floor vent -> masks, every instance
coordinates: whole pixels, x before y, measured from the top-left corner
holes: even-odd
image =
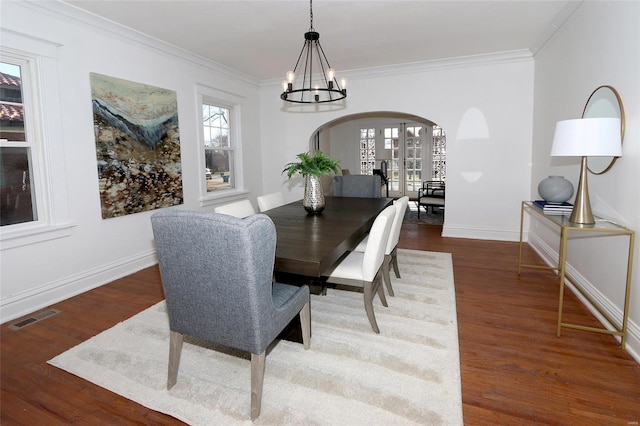
[[[30,317],[9,326],[8,328],[12,330],[19,330],[30,325],[50,317],[61,312],[55,309],[48,309],[50,310],[43,311]]]

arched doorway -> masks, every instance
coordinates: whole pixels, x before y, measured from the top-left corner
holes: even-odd
[[[374,169],[383,169],[383,162],[387,163],[387,173],[390,197],[398,197],[406,195],[413,199],[417,198],[418,192],[425,180],[446,180],[446,134],[435,122],[421,117],[404,113],[379,111],[349,115],[329,122],[320,127],[311,139],[310,150],[319,149],[336,160],[340,160],[342,168],[353,174],[372,174]]]

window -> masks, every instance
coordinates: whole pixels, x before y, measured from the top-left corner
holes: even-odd
[[[234,197],[246,193],[242,171],[241,116],[243,97],[203,85],[197,84],[197,99],[201,114],[200,121],[201,125],[199,130],[202,148],[200,156],[201,171],[199,177],[201,184],[201,206],[217,204],[222,197]]]
[[[35,133],[30,122],[34,119],[30,105],[25,105],[30,99],[29,62],[4,55],[0,64],[0,227],[22,223],[36,221],[38,217],[37,200],[33,176],[35,153],[37,149]]]
[[[368,174],[372,174],[375,167],[375,154],[376,156],[375,138],[376,128],[360,128],[360,174],[366,175]]]
[[[205,155],[205,176],[207,192],[226,190],[235,187],[235,180],[232,175],[234,160],[234,150],[231,142],[230,125],[230,108],[214,105],[210,102],[205,101],[202,106],[203,120],[203,132]]]
[[[444,131],[438,126],[433,126],[432,160],[431,175],[432,180],[437,180],[446,181],[446,136]]]
[[[7,250],[26,245],[68,236],[73,228],[69,215],[67,179],[65,167],[67,163],[62,130],[61,100],[59,86],[57,54],[59,45],[52,41],[39,39],[0,29],[0,37],[3,41],[0,51],[0,153],[0,232],[1,250]]]

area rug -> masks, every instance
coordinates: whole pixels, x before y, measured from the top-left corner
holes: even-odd
[[[410,223],[432,225],[437,225],[442,226],[444,222],[444,216],[445,210],[442,208],[429,208],[427,212],[423,207],[418,218],[418,209],[416,201],[410,201],[405,214],[404,223]]]
[[[381,333],[376,334],[372,331],[363,306],[362,294],[329,288],[326,295],[312,295],[311,307],[312,327],[311,349],[305,351],[301,344],[278,339],[267,352],[261,416],[254,423],[258,425],[463,425],[458,341],[452,259],[450,254],[399,249],[400,280],[392,276],[395,297],[387,297],[389,306],[385,308],[377,298],[374,308]],[[49,363],[154,410],[167,414],[192,425],[213,425],[250,424],[250,365],[248,355],[218,348],[210,349],[201,341],[185,340],[177,383],[170,391],[166,390],[168,352],[168,319],[163,301],[52,359]]]

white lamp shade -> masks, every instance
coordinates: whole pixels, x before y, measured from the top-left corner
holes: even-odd
[[[604,118],[587,118],[567,120],[557,122],[551,152],[551,156],[621,156],[621,122],[619,118],[602,117]]]

